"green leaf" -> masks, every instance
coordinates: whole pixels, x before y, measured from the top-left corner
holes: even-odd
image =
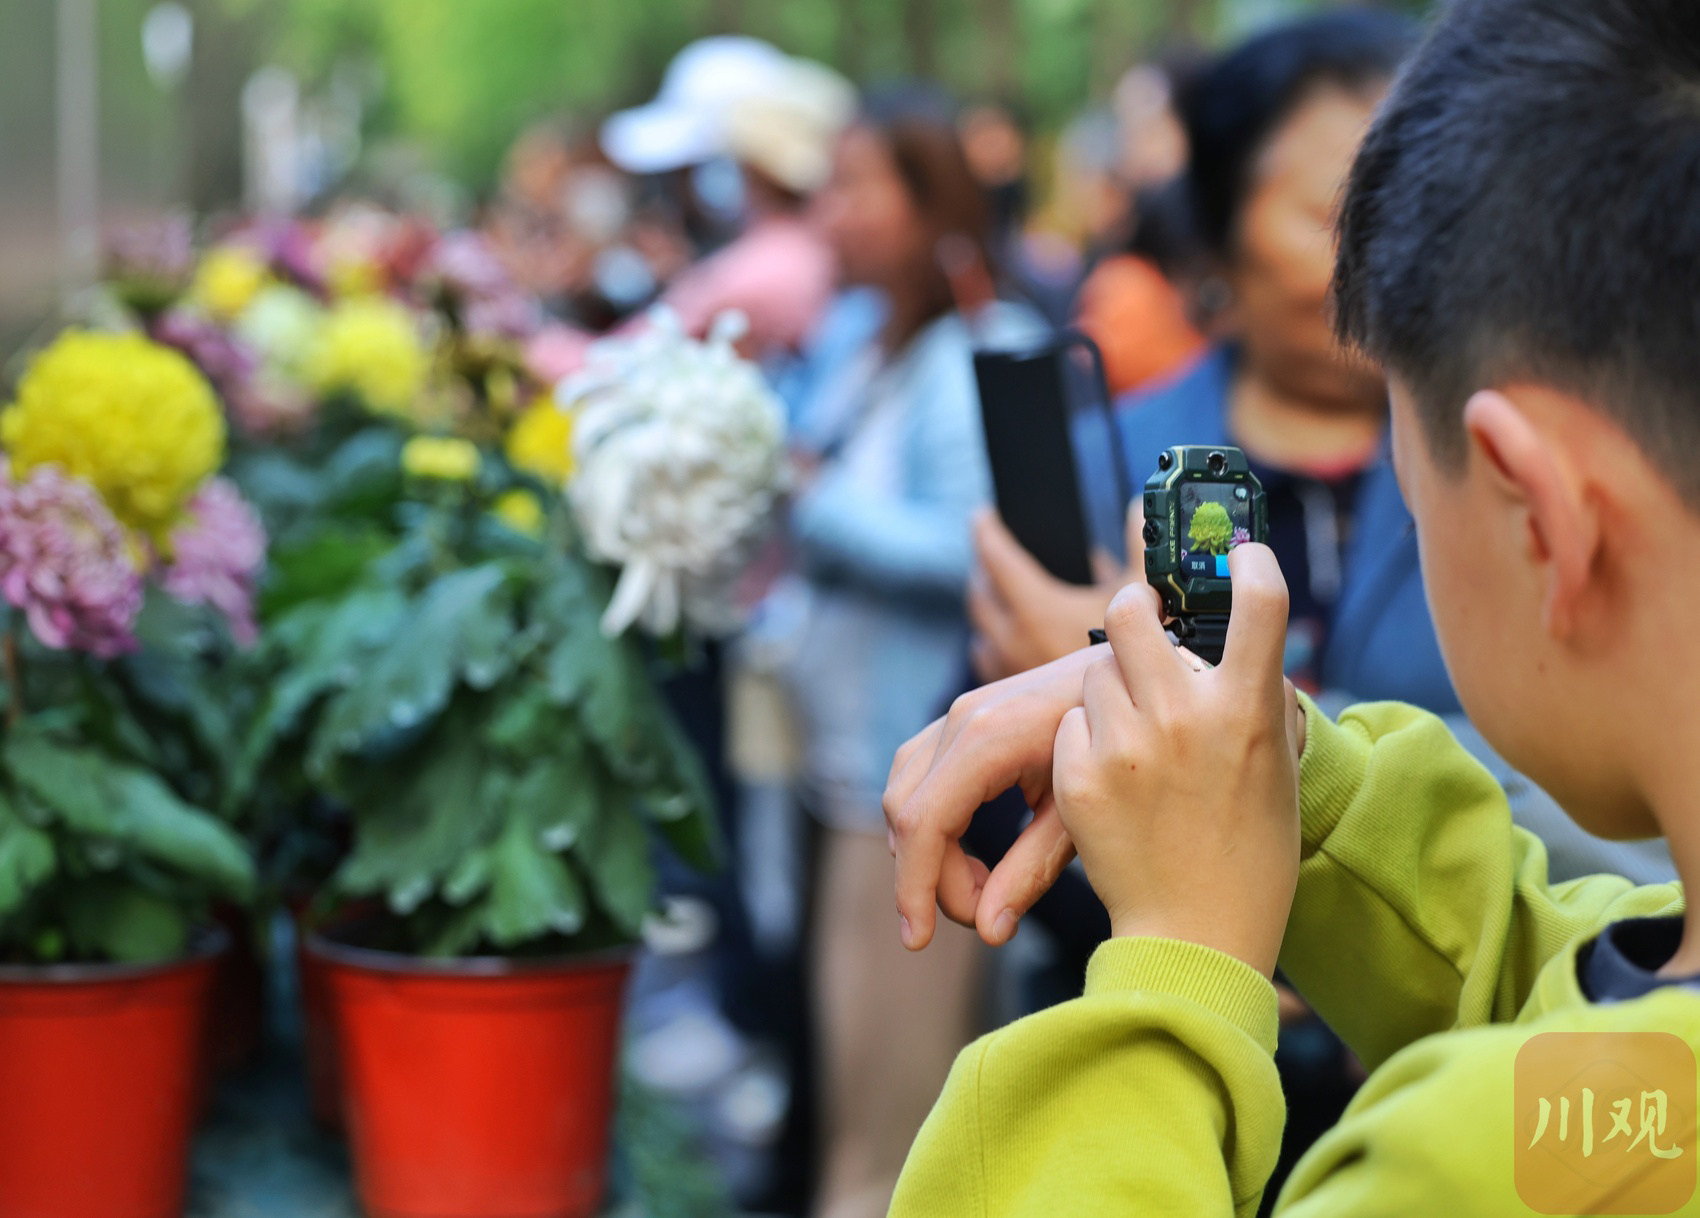
[[[313,470],[277,449],[269,447],[260,451],[232,453],[226,471],[242,489],[245,496],[260,509],[265,518],[267,530],[275,536],[281,520],[314,509],[322,498],[320,479]]]
[[[296,542],[274,544],[268,553],[266,581],[260,599],[260,611],[267,620],[298,605],[344,596],[362,579],[369,565],[393,544],[379,528],[351,526],[338,522]]]
[[[415,608],[361,672],[357,680],[330,702],[312,743],[308,768],[323,774],[336,754],[358,752],[379,736],[412,729],[436,716],[446,705],[457,678],[463,677],[475,688],[488,688],[501,678],[511,660],[506,646],[515,632],[507,570],[500,565],[490,564],[445,575],[428,588]]]
[[[481,904],[455,910],[446,917],[436,921],[430,928],[424,929],[420,949],[421,954],[430,957],[451,957],[464,954],[476,948],[483,934],[483,918],[486,911]]]
[[[21,906],[35,887],[54,874],[56,864],[56,853],[51,836],[19,819],[5,796],[0,796],[0,918]]]
[[[597,631],[580,631],[559,640],[547,659],[547,673],[552,697],[561,703],[577,705],[585,731],[598,744],[610,766],[623,777],[636,777],[641,760],[649,756],[646,737],[660,708],[636,647],[625,640],[607,640]]]
[[[657,777],[642,789],[639,807],[684,861],[702,871],[714,870],[723,863],[725,853],[714,792],[702,759],[666,706],[658,704],[655,729],[649,738],[654,746]]]
[[[157,776],[134,768],[113,766],[108,771],[106,787],[122,810],[125,837],[141,854],[204,882],[227,898],[244,903],[252,897],[256,879],[252,860],[241,838],[215,818],[183,802]]]
[[[127,962],[153,962],[181,955],[187,946],[189,925],[185,912],[170,900],[136,886],[115,881],[92,881],[67,888],[62,905],[66,928],[77,957]]]
[[[466,855],[458,865],[451,871],[441,887],[441,895],[446,902],[455,905],[464,905],[486,889],[491,881],[492,867],[489,851],[479,848]]]
[[[69,828],[80,833],[108,836],[122,836],[122,810],[115,802],[105,784],[106,759],[91,751],[63,747],[38,734],[26,731],[14,731],[6,738],[0,757],[11,777]]]
[[[185,604],[172,598],[156,587],[149,586],[134,628],[140,650],[124,660],[130,665],[149,656],[170,661],[181,661],[194,658],[203,651],[217,645],[219,637],[213,626],[214,619],[203,607]]]
[[[554,751],[541,757],[522,775],[512,790],[510,814],[528,827],[543,850],[562,851],[574,846],[594,827],[606,796],[606,785],[599,764],[583,743],[568,735],[560,740]]]
[[[520,819],[511,819],[492,851],[492,880],[484,922],[486,935],[495,946],[508,948],[554,933],[570,935],[584,927],[585,903],[583,888],[564,860],[541,847]]]
[[[485,739],[492,747],[519,758],[529,757],[550,747],[560,729],[559,712],[548,699],[546,687],[539,682],[526,682],[505,699],[485,730]]]
[[[642,793],[642,810],[686,861],[703,870],[718,866],[724,853],[711,788],[700,758],[656,690],[638,648],[630,639],[608,640],[600,634],[599,617],[607,594],[598,573],[573,560],[562,562],[537,597],[537,615],[557,636],[543,663],[551,699],[577,709],[585,732],[595,742],[616,779]]]
[[[705,808],[679,818],[657,821],[657,830],[681,860],[701,872],[714,872],[725,864],[726,845],[717,821]]]
[[[394,911],[405,914],[417,908],[463,865],[467,855],[492,837],[506,809],[490,796],[485,774],[491,760],[483,751],[473,709],[463,708],[446,718],[424,742],[407,754],[408,765],[380,767],[348,793],[356,817],[355,849],[338,874],[338,888],[352,895],[384,893]]]
[[[311,605],[280,619],[271,632],[290,652],[291,664],[271,684],[266,698],[245,739],[231,783],[239,799],[251,790],[259,770],[279,739],[289,734],[307,707],[328,692],[346,687],[360,675],[362,665],[377,644],[391,635],[408,608],[405,596],[394,588],[360,590],[333,607]]]
[[[122,842],[145,857],[166,865],[235,900],[250,897],[254,882],[253,864],[241,839],[213,816],[181,801],[154,773],[116,763],[96,750],[63,746],[34,733],[16,732],[7,738],[2,757],[13,780],[71,831],[97,840],[89,844],[99,853],[99,838]]]
[[[337,449],[325,463],[323,473],[325,508],[338,515],[371,511],[391,502],[401,494],[404,485],[399,457],[405,440],[394,429],[380,426],[367,428],[354,434]]]
[[[612,802],[603,810],[595,834],[574,853],[590,878],[599,906],[628,934],[637,935],[655,900],[655,875],[650,859],[649,839],[641,821],[631,808]]]

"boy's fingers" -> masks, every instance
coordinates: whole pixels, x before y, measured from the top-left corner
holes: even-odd
[[[894,758],[882,804],[889,824],[895,811],[900,808],[924,778],[936,755],[946,727],[946,719],[942,716],[899,748]]]
[[[1052,746],[1063,711],[1079,702],[1083,670],[1102,649],[1083,649],[1021,677],[960,697],[947,716],[904,746],[894,764],[883,804],[897,860],[897,902],[906,923],[905,944],[917,949],[931,939],[937,891],[948,848],[956,847],[979,806],[1013,786],[1034,787],[1050,772]]]
[[[959,843],[953,843],[947,848],[938,886],[938,907],[952,920],[962,925],[971,927],[975,925],[981,893],[990,871],[983,862],[966,854]]]
[[[1087,763],[1090,759],[1092,736],[1084,707],[1075,707],[1067,713],[1059,726],[1054,747],[1053,772],[1053,787],[1066,786],[1059,781],[1070,768]]]
[[[1136,703],[1161,697],[1159,691],[1178,673],[1186,670],[1162,624],[1162,604],[1157,592],[1146,584],[1130,584],[1118,592],[1106,613],[1105,630],[1127,689]]]
[[[1130,752],[1134,731],[1132,716],[1133,703],[1119,666],[1113,656],[1093,663],[1088,669],[1083,682],[1083,705],[1088,726],[1093,740],[1110,749],[1114,755],[1122,756]]]
[[[1232,607],[1224,653],[1223,668],[1259,687],[1282,681],[1289,599],[1288,588],[1272,550],[1262,544],[1247,544],[1236,547],[1229,556],[1232,585]]]
[[[892,826],[897,838],[896,859],[896,900],[900,921],[900,933],[904,945],[911,950],[921,950],[931,941],[935,925],[938,890],[948,848],[954,844],[941,833],[922,824],[898,823]]]
[[[989,799],[1016,784],[1022,777],[1017,763],[997,752],[1004,742],[989,732],[966,732],[944,741],[924,768],[917,757],[911,767],[923,771],[919,781],[906,797],[898,798],[888,789],[885,804],[888,824],[896,841],[897,899],[906,946],[917,951],[931,940],[941,875],[952,852],[961,853],[959,839],[977,809]]]
[[[983,883],[975,924],[983,940],[996,947],[1012,939],[1021,919],[1055,883],[1076,853],[1053,802],[1047,799]]]

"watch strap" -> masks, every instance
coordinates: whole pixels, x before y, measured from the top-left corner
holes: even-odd
[[[1208,664],[1216,666],[1222,662],[1227,639],[1230,619],[1228,615],[1211,614],[1182,617],[1175,621],[1173,631],[1179,643]]]
[[[1225,650],[1229,619],[1228,615],[1204,615],[1177,618],[1171,629],[1178,643],[1212,666],[1220,665]],[[1108,643],[1107,633],[1101,627],[1088,631],[1088,647]]]

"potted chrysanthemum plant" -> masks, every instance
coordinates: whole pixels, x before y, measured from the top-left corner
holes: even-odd
[[[253,631],[249,599],[266,547],[258,522],[231,486],[215,476],[223,451],[223,419],[207,382],[183,357],[138,335],[69,332],[31,360],[0,420],[0,706],[0,1150],[0,1214],[98,1218],[119,1213],[164,1218],[181,1210],[188,1134],[200,1089],[204,1027],[215,962],[228,938],[211,919],[214,902],[248,900],[255,876],[245,842],[217,815],[232,760],[230,702],[217,690],[216,662]]]
[[[627,627],[640,618],[671,629],[708,601],[709,585],[771,505],[779,466],[779,407],[726,341],[696,345],[673,333],[665,347],[648,338],[645,363],[678,352],[680,375],[693,359],[699,426],[678,429],[685,448],[665,458],[665,415],[640,403],[670,382],[617,375],[605,357],[566,396],[589,433],[548,401],[523,414],[501,448],[428,434],[408,441],[400,459],[409,488],[399,542],[336,595],[303,599],[273,619],[257,658],[272,674],[248,757],[300,757],[310,778],[351,811],[354,847],[329,883],[309,953],[318,964],[334,1018],[357,1184],[368,1211],[421,1218],[476,1213],[562,1218],[592,1214],[602,1197],[623,989],[631,952],[656,898],[650,850],[657,836],[695,863],[711,864],[718,841],[702,766],[656,688],[653,647]],[[665,550],[639,548],[660,527],[613,490],[622,482],[616,464],[653,487],[658,505],[687,485],[717,506],[691,526],[720,534],[687,537],[676,527]],[[620,557],[642,586],[617,595],[612,553],[606,510],[624,511],[638,532]],[[637,452],[611,442],[610,410],[651,439]],[[662,486],[663,469],[686,482]]]

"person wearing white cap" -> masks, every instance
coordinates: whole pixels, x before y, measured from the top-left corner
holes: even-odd
[[[824,65],[790,57],[759,40],[727,37],[701,40],[682,51],[667,71],[659,96],[648,105],[614,115],[602,129],[603,148],[616,165],[632,173],[664,173],[723,156],[738,163],[745,182],[746,222],[743,233],[729,245],[682,273],[661,297],[691,333],[704,334],[725,309],[741,310],[750,322],[742,347],[759,358],[795,352],[832,295],[837,271],[831,249],[804,217],[808,199],[829,177],[835,139],[854,115],[857,97],[851,84]]]

